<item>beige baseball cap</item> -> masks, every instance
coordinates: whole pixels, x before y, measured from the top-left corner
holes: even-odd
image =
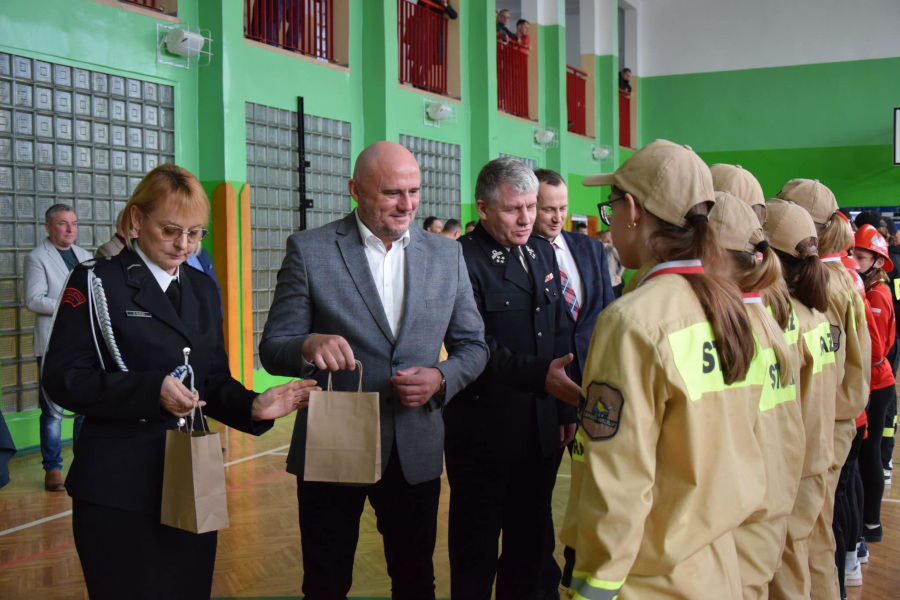
[[[715,204],[709,215],[710,226],[717,235],[720,242],[725,249],[756,254],[756,245],[765,239],[762,228],[756,215],[749,205],[742,199],[727,192],[716,192]]]
[[[709,166],[713,179],[714,189],[718,192],[728,192],[751,206],[760,205],[765,207],[765,196],[761,186],[755,176],[740,165],[732,165],[719,163]]]
[[[688,146],[679,145],[665,140],[656,140],[635,153],[613,173],[592,175],[583,179],[582,183],[586,186],[614,185],[624,191],[632,194],[647,211],[665,221],[686,229],[690,227],[685,215],[697,204],[715,201],[712,177],[708,167],[698,155]]]
[[[778,194],[777,198],[793,202],[807,210],[815,223],[824,225],[828,222],[834,213],[838,211],[838,206],[833,192],[817,180],[803,179],[792,179],[786,183]]]
[[[796,247],[801,241],[811,237],[818,239],[815,223],[807,210],[793,202],[775,198],[767,201],[767,220],[764,226],[764,231],[771,246],[776,249],[799,258]]]

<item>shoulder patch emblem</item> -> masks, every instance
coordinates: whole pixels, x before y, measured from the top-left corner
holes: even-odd
[[[840,343],[841,335],[842,331],[840,327],[835,325],[830,325],[831,343],[831,351],[836,352],[840,349],[841,345]]]
[[[65,288],[61,301],[64,304],[69,304],[73,307],[77,307],[86,302],[86,297],[81,291],[73,287]]]
[[[581,426],[592,440],[609,439],[617,433],[621,418],[621,413],[624,403],[624,399],[619,391],[604,384],[594,382],[589,385],[587,391],[587,397],[582,396],[579,400],[578,419]]]
[[[497,250],[492,250],[491,258],[493,265],[504,265],[505,263],[506,256],[504,252]]]

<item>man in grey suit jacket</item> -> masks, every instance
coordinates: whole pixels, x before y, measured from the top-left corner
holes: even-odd
[[[40,372],[43,357],[49,337],[52,318],[61,292],[71,270],[79,263],[91,258],[91,254],[74,244],[77,234],[77,217],[72,207],[64,204],[55,204],[45,212],[45,227],[49,237],[26,256],[24,278],[26,307],[36,314],[34,329],[33,348]],[[50,405],[40,389],[39,391],[41,452],[45,471],[45,488],[49,491],[60,491],[65,490],[61,473],[62,466],[61,449],[61,410],[56,404]],[[82,420],[81,415],[75,419],[73,439],[77,439]]]
[[[298,498],[304,571],[303,592],[307,600],[346,598],[352,583],[352,571],[360,518],[366,497],[374,507],[384,542],[394,599],[426,600],[434,597],[433,555],[443,459],[443,405],[480,374],[488,358],[483,322],[477,310],[459,243],[410,226],[419,203],[420,172],[414,157],[398,143],[380,141],[361,152],[348,188],[359,207],[344,219],[291,236],[260,346],[261,364],[272,374],[311,377],[324,384],[330,370],[338,390],[356,390],[355,359],[364,364],[362,388],[380,395],[383,478],[375,485],[355,486],[303,481],[307,421],[305,412],[298,413],[286,470],[298,476]],[[446,345],[450,358],[437,364],[442,342]]]

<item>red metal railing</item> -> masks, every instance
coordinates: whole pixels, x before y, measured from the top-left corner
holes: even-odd
[[[587,73],[570,65],[566,65],[567,114],[568,124],[568,131],[582,135],[586,135],[586,91]]]
[[[119,0],[120,2],[133,4],[141,6],[147,8],[155,10],[162,11],[163,9],[157,6],[157,0]]]
[[[529,118],[528,93],[528,50],[513,40],[508,40],[497,34],[497,70],[498,92],[498,109],[525,118]]]
[[[626,90],[619,89],[619,143],[621,146],[632,147],[631,126],[631,100],[630,95]]]
[[[442,94],[447,94],[447,21],[443,16],[443,7],[426,0],[419,0],[418,5],[405,0],[398,0],[398,29],[399,79],[401,83],[407,83],[419,88]]]
[[[245,37],[329,61],[334,61],[334,19],[333,0],[245,0]]]

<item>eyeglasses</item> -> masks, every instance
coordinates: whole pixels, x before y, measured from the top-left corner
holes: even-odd
[[[606,202],[597,204],[599,215],[603,223],[608,227],[611,225],[612,208],[612,204],[625,198],[624,196],[620,196],[612,198]]]
[[[201,228],[193,229],[185,231],[184,229],[178,226],[169,224],[163,225],[157,222],[150,216],[144,213],[149,220],[160,229],[163,239],[169,241],[173,241],[178,239],[185,235],[187,236],[187,240],[192,243],[196,243],[202,240],[209,233],[207,229]]]

